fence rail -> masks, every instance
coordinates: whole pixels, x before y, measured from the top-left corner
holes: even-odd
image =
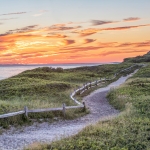
[[[19,112],[14,112],[1,115],[0,114],[0,119],[5,118],[6,118],[18,115],[23,114],[26,112],[24,111],[17,111]]]
[[[76,99],[74,97],[78,92],[82,93],[92,87],[94,87],[103,82],[109,81],[115,79],[117,75],[121,72],[128,70],[136,66],[141,66],[139,65],[134,65],[130,67],[122,70],[117,73],[115,73],[113,77],[109,79],[104,78],[102,79],[91,82],[85,84],[81,87],[77,89],[72,93],[71,92],[70,98],[79,106],[66,106],[64,103],[62,107],[56,108],[50,108],[40,109],[36,109],[28,110],[28,108],[29,107],[25,106],[24,110],[16,112],[9,113],[0,115],[0,119],[11,117],[18,115],[25,114],[25,115],[27,118],[29,113],[34,113],[49,112],[58,111],[62,111],[62,112],[65,118],[65,113],[66,109],[71,109],[84,108],[86,107],[84,102],[82,103],[80,102]],[[145,64],[141,65],[144,66],[144,65]]]

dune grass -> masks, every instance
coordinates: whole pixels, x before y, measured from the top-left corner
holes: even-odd
[[[24,72],[10,78],[3,80],[0,81],[0,114],[16,111],[21,110],[26,106],[27,106],[31,109],[38,108],[57,107],[61,107],[63,102],[67,104],[65,105],[75,105],[73,101],[70,100],[70,95],[71,91],[86,82],[95,80],[100,78],[101,77],[107,77],[112,75],[123,68],[127,68],[132,64],[125,63],[121,63],[123,64],[114,64],[98,66],[87,67],[83,67],[63,70],[62,68],[57,68],[57,69],[46,67],[33,69],[33,70],[24,71]]]
[[[109,94],[108,93],[108,98],[111,104],[117,109],[121,110],[120,116],[114,119],[100,122],[95,125],[89,126],[87,127],[74,137],[66,138],[60,141],[54,142],[50,144],[39,144],[35,143],[27,148],[27,150],[80,150],[78,149],[87,150],[144,150],[150,150],[150,110],[149,112],[150,104],[150,63],[148,66],[141,69],[131,78],[124,84],[118,88],[111,90]]]
[[[71,69],[66,69],[58,68],[56,69],[47,67],[32,69],[34,70],[28,70],[10,78],[0,81],[0,114],[18,111],[24,109],[24,106],[28,106],[29,109],[62,107],[63,102],[68,106],[71,105],[76,105],[70,98],[70,93],[75,89],[84,84],[83,83],[95,80],[106,77],[111,77],[117,72],[132,65],[131,63],[123,63],[119,64],[112,64],[96,66],[86,67],[82,67]],[[21,116],[8,118],[9,119],[0,119],[0,126],[8,127],[10,123],[11,124],[22,124],[22,122],[27,121],[22,114],[22,118],[20,119]],[[61,113],[37,113],[30,116],[30,120],[32,118],[51,118],[55,116],[61,116]],[[69,119],[83,115],[87,112],[79,111],[78,110],[78,114],[75,110],[71,110],[66,118]],[[84,94],[77,97],[81,100],[84,95]],[[93,90],[90,90],[86,92],[87,94]],[[93,88],[95,89],[99,87]]]

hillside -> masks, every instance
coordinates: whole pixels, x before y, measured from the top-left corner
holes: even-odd
[[[32,70],[28,70],[10,78],[0,81],[0,114],[6,114],[4,113],[14,112],[22,110],[26,105],[30,109],[62,107],[63,102],[68,106],[76,104],[70,99],[70,93],[74,91],[74,89],[88,82],[102,78],[106,78],[111,77],[117,72],[123,69],[130,67],[133,63],[121,63],[119,64],[112,64],[95,66],[85,67],[81,67],[72,69],[52,68],[47,67],[37,68]],[[18,123],[19,118],[13,117],[11,123],[11,124]],[[4,120],[0,122],[0,125],[2,125],[6,122],[6,126],[10,124],[10,122]],[[71,118],[78,114],[73,112],[69,114]],[[48,115],[43,113],[46,117],[50,116],[56,116],[50,114]],[[32,117],[41,117],[41,115],[36,115]],[[122,74],[125,72],[121,72],[118,77]],[[104,86],[104,84],[97,87]],[[134,70],[129,70],[132,71]]]
[[[138,56],[130,58],[126,58],[125,57],[124,62],[139,63],[146,62],[150,62],[150,50],[148,53],[142,56]]]
[[[150,150],[150,113],[149,109],[150,105],[150,80],[149,76],[150,72],[150,63],[148,65],[139,70],[133,77],[127,80],[128,81],[118,88],[111,90],[107,97],[111,105],[122,112],[120,114],[117,118],[110,120],[100,122],[95,125],[92,125],[87,127],[75,136],[51,143],[41,145],[41,144],[32,145],[26,150],[81,150],[79,149],[86,150]]]

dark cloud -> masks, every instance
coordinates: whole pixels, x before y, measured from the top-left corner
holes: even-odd
[[[112,21],[108,21],[100,20],[91,20],[92,25],[101,25],[106,24],[115,23],[117,22]]]
[[[90,43],[96,41],[96,39],[84,39],[82,43],[85,44]]]
[[[131,17],[123,19],[125,21],[136,21],[142,19],[138,17]]]
[[[65,39],[62,41],[61,42],[62,44],[67,45],[74,44],[75,42],[75,40],[71,40]]]
[[[5,34],[0,34],[0,38],[2,36],[6,36],[12,34],[14,32],[8,32],[10,31],[3,33]]]
[[[4,33],[5,34],[0,34],[0,36],[5,36],[15,33],[22,33],[33,30],[34,29],[39,26],[37,25],[29,25],[31,26],[27,26],[19,29],[10,30]]]
[[[15,15],[24,14],[28,12],[15,12],[13,13],[1,14],[0,15],[0,16],[7,15]]]
[[[64,24],[55,24],[57,25],[53,25],[49,27],[49,30],[57,31],[61,30],[59,31],[67,30],[71,30],[81,28],[83,26],[79,26],[69,27]]]
[[[29,25],[31,26],[27,26],[19,29],[15,29],[14,31],[19,32],[25,32],[36,28],[37,27],[39,26],[37,25]],[[12,31],[14,30],[9,30]]]

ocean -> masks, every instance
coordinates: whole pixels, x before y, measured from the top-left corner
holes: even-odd
[[[93,63],[91,64],[60,64],[52,65],[54,64],[50,65],[52,64],[46,65],[0,65],[0,80],[2,80],[18,74],[26,70],[31,70],[35,68],[42,67],[51,67],[55,68],[60,67],[64,69],[74,68],[78,67],[87,66],[91,66],[102,65],[102,63],[93,64]]]

